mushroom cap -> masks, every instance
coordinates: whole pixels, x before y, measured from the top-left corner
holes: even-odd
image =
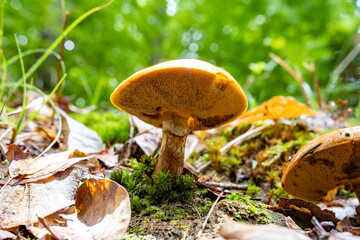
[[[229,73],[222,69],[206,62],[193,59],[181,59],[164,62],[144,69],[134,74],[120,84],[111,95],[111,103],[123,111],[136,116],[144,121],[157,127],[162,127],[164,119],[168,116],[178,116],[187,121],[187,126],[189,131],[198,130],[204,130],[216,127],[233,120],[247,109],[247,101],[245,95],[237,82]]]
[[[338,130],[325,134],[311,141],[301,148],[292,159],[285,170],[282,179],[282,184],[284,188],[289,194],[302,199],[316,202],[320,202],[330,190],[342,185],[351,185],[360,181],[360,127],[358,126]]]

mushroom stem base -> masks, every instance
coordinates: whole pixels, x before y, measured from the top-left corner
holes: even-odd
[[[160,152],[155,169],[155,174],[163,170],[167,170],[176,178],[182,174],[184,165],[184,157],[185,145],[187,134],[183,136],[178,136],[170,132],[165,130],[163,131],[162,142]]]

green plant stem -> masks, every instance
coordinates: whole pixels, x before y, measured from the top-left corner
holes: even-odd
[[[21,125],[26,112],[26,105],[27,99],[26,84],[25,69],[21,51],[17,36],[15,33],[15,40],[18,51],[20,62],[22,74],[23,91],[22,102],[22,110],[20,114],[20,116],[18,120],[17,125],[14,131],[14,134],[12,138],[12,142],[14,141]]]
[[[65,80],[67,75],[65,74],[60,80],[57,85],[56,85],[43,103],[41,107],[38,109],[36,113],[29,117],[29,118],[19,129],[19,131],[23,130],[26,125],[34,119],[42,108],[44,106],[51,100],[51,98],[57,90]]]
[[[109,2],[103,5],[95,7],[91,9],[84,13],[79,17],[63,31],[61,35],[48,47],[44,53],[30,68],[26,73],[25,75],[25,79],[26,79],[34,73],[50,54],[62,40],[62,39],[70,33],[77,25],[89,16],[94,13],[110,5],[113,1],[114,0],[110,0]],[[14,90],[17,88],[21,81],[21,80],[22,79],[18,80],[18,85],[14,87],[16,88]]]

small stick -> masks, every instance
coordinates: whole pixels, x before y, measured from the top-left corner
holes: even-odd
[[[224,183],[211,181],[207,181],[202,183],[211,187],[220,187],[226,189],[245,190],[249,189],[248,188],[248,186],[246,185],[231,183]]]
[[[210,210],[204,222],[202,227],[198,233],[196,237],[197,238],[199,238],[201,235],[203,231],[204,230],[209,218],[210,217],[212,213],[215,208],[216,205],[223,193],[222,191],[219,196],[217,198]]]
[[[291,68],[290,67],[285,61],[278,56],[273,53],[270,53],[270,57],[285,69],[298,83],[300,87],[301,92],[307,106],[310,107],[310,102],[303,86],[303,80],[300,72],[298,69],[297,73]]]
[[[318,220],[314,215],[311,219],[311,223],[313,224],[315,228],[320,234],[324,236],[324,237],[328,235],[328,234],[325,230],[321,225]]]
[[[314,88],[315,88],[315,93],[316,91],[318,104],[320,110],[324,110],[324,104],[325,106],[323,99],[321,95],[319,83],[318,77],[317,75],[315,66],[314,62],[309,63],[311,64],[304,64],[305,68],[309,70],[312,76]]]
[[[61,65],[63,61],[64,57],[64,53],[66,37],[65,37],[62,39],[60,52],[60,58],[58,63],[57,76],[57,84],[60,80],[61,72]],[[65,11],[65,4],[64,0],[61,0],[61,4],[63,16],[63,32],[67,28],[69,17],[70,12],[69,11]],[[59,99],[64,89],[65,83],[64,81],[56,96],[56,99]]]
[[[266,205],[269,205],[273,196],[274,190],[272,190],[270,194],[267,202],[266,201]]]
[[[273,125],[265,125],[248,131],[238,137],[234,139],[228,143],[223,147],[220,149],[220,153],[221,155],[225,155],[232,147],[240,144],[244,141],[248,140],[255,137],[259,135],[266,129],[271,127]]]

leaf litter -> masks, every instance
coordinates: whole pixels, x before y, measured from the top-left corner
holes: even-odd
[[[1,182],[2,188],[0,210],[0,237],[11,239],[19,233],[19,226],[26,226],[27,235],[33,238],[42,238],[46,236],[58,239],[117,239],[126,232],[125,238],[136,238],[140,237],[165,239],[172,238],[182,238],[193,239],[200,232],[199,239],[219,238],[221,225],[229,221],[234,221],[255,224],[273,224],[290,227],[285,231],[297,231],[314,239],[346,239],[348,233],[356,234],[356,218],[351,214],[346,218],[337,218],[339,210],[336,215],[313,204],[304,204],[298,199],[289,199],[286,205],[281,203],[281,197],[290,197],[279,184],[282,170],[291,156],[303,145],[318,134],[304,117],[300,120],[285,120],[281,118],[294,116],[268,114],[271,104],[266,103],[264,115],[271,115],[269,120],[191,134],[188,139],[186,168],[190,169],[189,176],[194,177],[194,181],[205,184],[194,188],[191,197],[176,201],[165,200],[178,190],[170,190],[170,195],[166,195],[167,189],[160,190],[166,185],[157,185],[155,192],[150,186],[145,184],[143,189],[153,196],[161,196],[157,204],[144,195],[142,200],[131,191],[133,184],[131,177],[137,171],[132,158],[140,159],[141,154],[155,155],[160,146],[161,134],[137,120],[133,120],[133,128],[138,130],[137,134],[133,131],[128,142],[123,145],[117,155],[113,148],[105,149],[100,138],[94,132],[61,111],[61,119],[53,115],[54,109],[44,106],[40,118],[32,120],[16,138],[15,144],[11,144],[10,129],[5,127],[1,129],[3,136],[1,140],[2,146]],[[123,187],[103,177],[118,169],[122,169],[126,180]],[[254,225],[246,225],[246,235],[269,230],[258,230]],[[326,233],[319,231],[311,221],[315,215]],[[263,225],[276,233],[282,233],[283,229],[273,225]],[[55,141],[47,153],[43,153],[47,145]],[[82,181],[96,176],[96,180],[92,178],[77,188]],[[280,98],[286,102],[295,103],[289,98]],[[143,207],[135,211],[136,203]],[[28,112],[32,110],[38,103],[29,107]],[[203,176],[199,179],[192,171]],[[335,198],[345,197],[338,193]],[[336,233],[327,234],[328,229]],[[11,177],[15,178],[9,183]],[[212,186],[205,185],[210,182]],[[275,207],[279,213],[274,212]],[[129,197],[126,190],[130,191]]]

